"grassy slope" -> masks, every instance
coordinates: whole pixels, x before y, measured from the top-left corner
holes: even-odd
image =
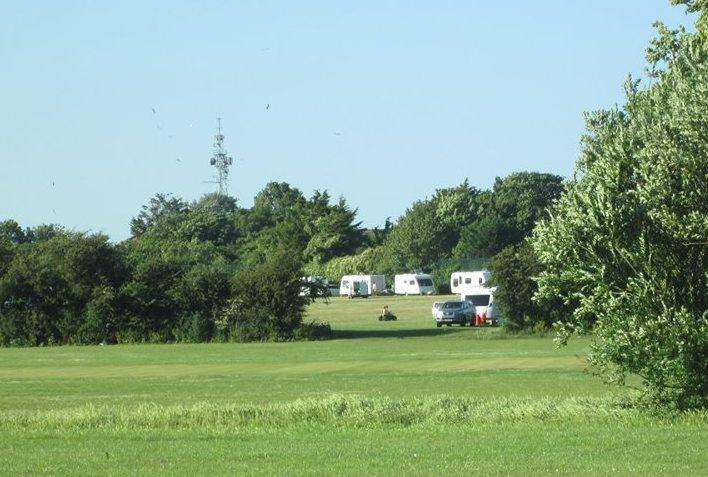
[[[318,303],[310,307],[310,318],[331,322],[338,338],[327,342],[38,348],[0,350],[0,455],[7,456],[0,466],[10,472],[78,472],[90,474],[109,468],[118,473],[132,473],[136,468],[149,473],[269,472],[305,472],[390,473],[393,468],[415,473],[468,472],[475,470],[485,473],[591,473],[617,471],[625,473],[707,473],[706,420],[702,414],[665,421],[622,409],[608,416],[594,411],[608,405],[605,396],[614,393],[583,372],[584,340],[558,351],[548,338],[504,338],[495,329],[435,328],[430,317],[431,297],[391,297],[366,300],[332,300],[330,304]],[[493,403],[503,399],[518,410],[499,420],[486,419],[485,407],[458,422],[436,414],[434,396],[448,395],[457,403],[486,403],[491,413],[507,411]],[[313,403],[328,402],[334,392],[352,404],[369,398],[374,408],[391,399],[395,402],[378,414],[366,408],[351,423],[338,404],[325,420],[308,418]],[[243,423],[223,415],[255,404],[271,411],[286,409],[282,423]],[[550,406],[572,404],[577,397],[588,400],[572,413],[529,412],[528,404],[541,399]],[[50,420],[85,412],[93,416],[91,425],[50,425]],[[412,424],[381,416],[405,413],[406,409],[433,416]],[[375,320],[382,304],[390,304],[400,321],[382,323]],[[148,426],[111,422],[111,416],[138,413]],[[150,424],[164,419],[165,407],[188,406],[166,419],[167,424]],[[17,413],[30,420],[28,425],[13,425]],[[199,414],[205,402],[212,407],[208,418]],[[159,403],[140,415],[141,403]],[[414,408],[416,395],[425,401],[423,408]]]

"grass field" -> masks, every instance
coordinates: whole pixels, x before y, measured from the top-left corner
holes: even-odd
[[[707,420],[704,412],[658,417],[625,404],[626,392],[606,386],[584,372],[584,354],[588,341],[578,340],[558,350],[549,337],[510,337],[494,329],[436,328],[430,316],[431,297],[382,297],[365,300],[336,299],[311,305],[308,318],[332,323],[336,339],[322,342],[76,347],[0,349],[0,468],[3,474],[189,473],[304,474],[392,474],[470,474],[708,474]],[[376,318],[382,305],[388,303],[400,320],[380,323]]]

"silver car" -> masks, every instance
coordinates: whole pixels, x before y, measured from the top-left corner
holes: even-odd
[[[432,312],[436,322],[437,327],[441,327],[445,325],[449,326],[453,324],[458,324],[461,326],[466,326],[471,323],[472,318],[474,314],[475,309],[469,301],[446,301],[433,304]]]

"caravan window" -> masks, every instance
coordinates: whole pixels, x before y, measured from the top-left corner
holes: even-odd
[[[347,280],[343,280],[345,281],[342,281],[342,286],[346,288],[350,287],[349,286],[349,282]]]
[[[474,306],[488,306],[490,301],[490,295],[472,295],[466,297],[468,301],[471,301]]]
[[[468,278],[465,278],[465,284],[471,284],[471,280],[472,281],[470,277],[466,277]]]
[[[411,285],[415,285],[415,281],[414,280],[410,280],[409,284]]]
[[[434,285],[433,284],[432,280],[429,278],[421,278],[417,280],[419,285],[420,286],[430,287]]]
[[[459,282],[457,278],[454,278],[453,281],[453,287],[457,287],[459,284]]]

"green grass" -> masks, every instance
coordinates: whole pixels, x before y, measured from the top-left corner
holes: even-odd
[[[335,299],[310,306],[308,319],[331,322],[336,339],[322,342],[31,348],[0,349],[0,467],[4,474],[43,473],[115,474],[150,473],[346,474],[439,473],[526,474],[549,473],[708,474],[705,412],[658,417],[626,404],[626,391],[607,387],[583,371],[586,340],[577,340],[558,350],[549,337],[509,337],[496,329],[436,328],[430,316],[430,305],[441,297],[381,297],[364,300]],[[388,304],[400,320],[380,323],[376,318],[382,305]]]

